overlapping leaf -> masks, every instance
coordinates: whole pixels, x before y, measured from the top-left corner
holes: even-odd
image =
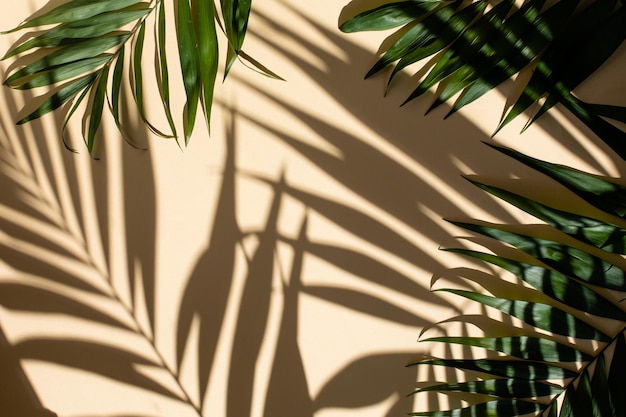
[[[541,99],[547,97],[541,109],[530,123],[558,102],[562,103],[612,147],[621,156],[626,156],[623,144],[626,134],[601,117],[622,120],[626,111],[625,107],[598,105],[579,101],[571,92],[608,59],[626,38],[626,8],[615,0],[596,0],[584,5],[578,0],[560,0],[544,8],[546,0],[530,0],[517,7],[507,0],[503,0],[489,8],[482,0],[470,2],[457,2],[410,1],[386,4],[359,14],[347,20],[339,28],[346,32],[387,29],[403,26],[395,34],[382,56],[367,73],[366,78],[392,66],[389,84],[400,70],[425,58],[435,55],[432,66],[425,77],[408,97],[405,103],[420,96],[438,84],[439,86],[432,109],[456,96],[456,101],[449,114],[472,102],[521,71],[534,70],[533,76],[524,87],[519,98],[510,97],[515,103],[501,122],[499,129]]]
[[[169,98],[169,73],[166,50],[166,7],[163,0],[101,0],[96,2],[83,0],[71,0],[39,16],[28,19],[10,32],[44,26],[45,30],[28,33],[7,52],[3,59],[16,58],[14,69],[4,81],[7,86],[18,89],[48,88],[48,92],[39,97],[34,109],[20,119],[18,123],[26,123],[62,106],[68,106],[65,126],[85,97],[89,97],[84,112],[89,122],[84,133],[87,149],[93,154],[97,141],[96,135],[102,119],[105,100],[108,100],[115,123],[122,130],[120,107],[123,94],[123,75],[127,73],[139,115],[151,131],[160,137],[178,137]],[[180,61],[184,88],[187,96],[182,121],[186,144],[194,130],[199,100],[209,125],[215,81],[218,70],[218,53],[217,24],[221,25],[213,0],[177,0],[174,9]],[[238,56],[242,56],[260,71],[273,78],[280,78],[244,53],[242,49],[252,0],[220,0],[228,44],[227,73]],[[162,99],[162,106],[168,122],[169,133],[148,122],[144,103],[143,58],[146,32],[148,24],[154,24],[156,85]],[[132,139],[122,132],[126,140],[132,143]]]
[[[420,389],[415,393],[431,391],[489,395],[495,399],[462,409],[416,413],[425,416],[455,416],[522,415],[529,412],[548,412],[554,416],[616,415],[616,409],[624,410],[622,395],[608,388],[613,384],[622,384],[625,347],[626,315],[620,302],[626,289],[626,281],[622,258],[614,255],[623,253],[623,229],[599,218],[584,217],[565,210],[557,210],[537,201],[497,188],[477,183],[480,187],[545,221],[550,226],[578,239],[576,246],[566,239],[560,240],[546,229],[471,222],[452,222],[460,227],[491,237],[514,247],[533,258],[532,263],[466,249],[447,249],[505,269],[536,289],[536,295],[526,292],[518,298],[504,298],[460,289],[441,289],[498,310],[550,334],[540,335],[515,327],[507,334],[495,336],[444,336],[427,338],[423,342],[439,342],[478,347],[499,354],[497,359],[421,360],[418,365],[435,365],[480,372],[483,378],[461,383],[449,382]],[[622,215],[622,188],[607,179],[525,156],[509,149],[494,148],[536,169],[568,187],[571,191],[605,212],[602,218]],[[594,350],[587,348],[589,339],[595,341],[598,347]],[[528,399],[537,407],[534,411],[526,408]],[[600,324],[604,321],[612,324],[610,332]],[[561,380],[562,388],[554,385],[554,380]],[[548,397],[549,401],[537,401],[542,397]],[[561,336],[570,337],[566,343]]]

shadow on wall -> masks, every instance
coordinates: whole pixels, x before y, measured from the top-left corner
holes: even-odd
[[[0,375],[2,375],[0,382],[0,402],[3,406],[3,410],[7,415],[41,417],[51,417],[56,416],[56,414],[44,408],[19,363],[19,358],[14,354],[12,346],[7,341],[0,327]]]
[[[0,259],[8,266],[0,281],[0,313],[11,318],[22,313],[36,314],[38,327],[0,341],[7,367],[21,373],[18,361],[32,360],[53,363],[100,376],[118,385],[142,389],[157,398],[171,398],[192,415],[211,415],[211,404],[205,403],[210,383],[225,385],[227,417],[251,416],[258,364],[276,294],[281,297],[279,327],[264,403],[266,417],[295,415],[309,417],[327,408],[356,409],[394,399],[384,415],[394,417],[411,411],[412,401],[404,397],[415,385],[414,371],[402,367],[416,357],[414,352],[377,352],[361,357],[339,370],[313,396],[300,343],[302,296],[309,296],[392,323],[423,328],[433,324],[433,319],[343,283],[332,286],[306,282],[304,271],[308,255],[374,285],[413,297],[416,303],[424,302],[453,309],[444,299],[433,296],[425,279],[408,276],[397,268],[356,249],[314,239],[310,232],[310,216],[321,216],[373,246],[435,274],[442,274],[446,267],[398,231],[360,209],[288,180],[288,171],[278,179],[248,173],[236,163],[239,120],[250,122],[267,132],[367,202],[421,234],[444,243],[453,237],[427,214],[463,216],[465,208],[432,183],[349,132],[274,96],[266,95],[340,150],[340,158],[308,144],[292,132],[285,132],[258,116],[231,110],[222,178],[206,250],[200,255],[189,277],[178,277],[183,289],[174,330],[158,323],[156,270],[157,220],[154,173],[150,153],[122,147],[120,167],[106,162],[114,158],[105,147],[102,161],[87,161],[65,151],[56,138],[50,139],[36,122],[20,130],[9,127],[15,116],[15,104],[5,95],[7,114],[1,124],[0,183],[4,195],[0,208]],[[399,111],[354,76],[355,63],[371,60],[370,54],[307,20],[324,37],[345,51],[350,61],[339,60],[260,11],[258,18],[301,43],[327,65],[326,72],[266,39],[269,45],[300,68],[339,103],[429,173],[475,205],[510,223],[515,221],[501,206],[463,182],[453,168],[457,159],[479,173],[487,169],[525,176],[530,174],[495,157],[486,168],[484,154],[473,145],[485,135],[461,114],[447,122],[414,116],[417,103]],[[260,229],[242,230],[237,218],[237,183],[242,177],[268,186],[272,194],[265,223]],[[235,279],[237,260],[245,260],[243,287],[234,325],[227,380],[215,381],[216,353],[223,340],[223,329]],[[278,224],[286,199],[295,200],[304,209],[296,237],[283,233]],[[22,407],[43,408],[35,396],[23,403],[31,388],[27,386],[10,400],[17,416]],[[71,319],[81,324],[62,335],[46,333],[46,324]],[[158,331],[175,337],[175,358],[165,356],[155,336]],[[193,383],[189,386],[181,375],[189,352],[195,352]],[[288,269],[277,260],[279,246],[288,246],[292,254]],[[123,415],[158,416],[166,412],[154,411],[147,398],[145,411],[130,410]],[[0,386],[13,386],[13,373],[1,373]],[[252,237],[257,241],[253,252],[243,242]],[[146,132],[134,127],[139,139],[145,141]]]
[[[282,282],[282,309],[279,333],[265,403],[265,415],[313,415],[322,408],[354,408],[375,404],[393,395],[399,399],[388,415],[409,411],[411,402],[403,397],[414,381],[413,373],[402,368],[412,353],[388,352],[362,358],[336,373],[315,398],[310,394],[298,340],[300,295],[309,294],[388,321],[423,327],[430,321],[376,297],[345,288],[307,286],[301,281],[304,256],[310,253],[364,278],[399,291],[436,302],[427,289],[392,268],[349,249],[313,242],[308,238],[306,216],[296,239],[282,235],[277,225],[285,195],[291,195],[340,223],[343,217],[361,219],[349,228],[360,234],[372,228],[407,248],[409,243],[358,211],[290,187],[283,178],[272,183],[273,197],[265,226],[259,231],[240,231],[235,217],[237,168],[235,159],[237,114],[233,114],[217,207],[206,251],[200,258],[185,285],[177,322],[176,337],[176,367],[170,367],[154,338],[156,331],[171,332],[155,323],[155,223],[154,181],[149,153],[124,148],[122,171],[114,174],[106,160],[113,157],[104,148],[102,161],[86,161],[64,150],[56,138],[32,141],[3,122],[2,186],[6,196],[2,204],[0,257],[7,267],[0,280],[0,304],[10,320],[22,313],[34,314],[34,327],[2,345],[8,367],[21,373],[19,361],[46,362],[98,375],[121,385],[134,387],[184,403],[198,415],[211,409],[186,388],[179,374],[191,342],[192,320],[199,320],[197,347],[197,384],[202,400],[206,395],[232,283],[237,252],[245,253],[241,240],[254,234],[259,239],[255,252],[248,257],[245,284],[239,307],[228,376],[228,416],[251,415],[256,364],[266,332],[276,274]],[[279,244],[288,244],[294,249],[290,272],[283,277],[275,261]],[[94,332],[65,328],[61,335],[48,332],[47,324],[53,327],[71,317]],[[21,395],[12,397],[3,408],[18,411],[24,407]],[[2,385],[14,386],[14,373],[2,373]],[[141,371],[142,366],[160,369],[161,377],[150,376]],[[115,236],[113,222],[123,222],[125,236]],[[118,335],[119,345],[100,334],[107,330]],[[32,137],[46,138],[36,124],[31,124]],[[38,409],[42,408],[34,394],[26,405]],[[122,272],[114,266],[125,264]],[[114,269],[123,276],[113,276]],[[125,343],[124,338],[138,339]]]

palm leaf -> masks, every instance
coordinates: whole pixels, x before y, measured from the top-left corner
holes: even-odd
[[[251,8],[252,0],[220,0],[221,8],[224,21],[225,29],[228,42],[228,46],[226,61],[225,76],[227,75],[240,52],[242,47],[246,32]]]
[[[434,391],[459,392],[490,395],[495,397],[508,398],[514,397],[521,398],[541,397],[553,395],[560,392],[561,388],[557,386],[536,381],[524,381],[502,378],[494,378],[485,380],[454,383],[439,384],[421,388],[413,393]]]
[[[561,165],[554,164],[539,160],[510,149],[492,145],[488,145],[493,148],[523,163],[533,169],[543,173],[567,188],[591,205],[609,214],[619,217],[624,217],[626,214],[626,188],[609,179],[593,175]]]
[[[539,405],[534,403],[514,400],[497,400],[473,405],[464,408],[444,411],[420,412],[409,414],[415,416],[445,417],[471,417],[479,415],[489,416],[514,415],[523,415],[537,412],[541,409]]]
[[[427,12],[443,4],[440,0],[419,0],[417,1],[407,1],[385,4],[370,10],[365,11],[342,23],[339,27],[343,32],[349,33],[367,30],[385,30],[392,29],[410,22]]]
[[[536,201],[500,188],[488,185],[475,181],[470,181],[475,185],[501,199],[521,209],[559,230],[580,241],[617,254],[624,254],[626,250],[626,230],[615,224],[604,221],[554,208]]]
[[[501,226],[478,225],[469,223],[453,222],[455,224],[466,229],[489,236],[511,245],[525,252],[561,273],[591,284],[618,291],[626,291],[626,276],[624,271],[616,267],[611,263],[581,249],[571,247],[555,241],[521,234],[510,231]]]
[[[588,361],[590,356],[570,346],[564,345],[555,341],[544,338],[524,336],[508,336],[506,337],[435,337],[422,340],[425,342],[439,342],[465,345],[479,347],[503,353],[507,355],[523,359],[551,362],[573,362]]]
[[[515,103],[498,126],[498,130],[543,98],[547,97],[543,106],[529,124],[557,103],[562,103],[622,156],[626,156],[626,150],[622,150],[626,134],[599,117],[611,115],[620,121],[626,111],[625,107],[582,103],[570,93],[611,56],[626,39],[626,8],[615,0],[596,0],[583,7],[578,0],[560,0],[546,8],[544,0],[531,0],[509,12],[513,4],[506,0],[499,1],[487,13],[484,1],[478,0],[466,5],[454,2],[438,7],[431,2],[413,2],[389,3],[370,9],[349,18],[339,28],[345,32],[367,31],[397,28],[395,39],[385,50],[382,56],[367,73],[366,78],[392,66],[389,82],[404,68],[438,52],[424,78],[403,103],[413,100],[439,84],[439,90],[429,110],[459,95],[448,116],[522,71],[534,70],[533,76],[522,89],[521,96],[509,98]]]
[[[484,416],[499,415],[516,416],[528,413],[547,413],[551,416],[604,416],[621,415],[624,409],[623,394],[615,387],[623,384],[626,320],[626,315],[619,301],[626,290],[626,277],[622,259],[614,255],[623,253],[623,229],[602,219],[623,215],[623,188],[608,179],[529,157],[509,149],[493,147],[562,184],[572,192],[604,212],[599,218],[583,216],[565,210],[555,209],[538,201],[498,188],[475,182],[477,186],[545,221],[546,229],[473,222],[452,222],[458,226],[508,244],[532,259],[523,261],[461,248],[445,249],[504,269],[534,287],[534,291],[511,294],[506,298],[458,289],[439,289],[469,299],[523,321],[538,330],[551,332],[539,335],[527,328],[511,327],[507,334],[492,336],[448,336],[434,337],[421,341],[474,346],[499,355],[496,359],[432,359],[415,362],[421,366],[441,366],[480,373],[480,377],[472,376],[469,381],[458,383],[450,381],[425,387],[414,392],[456,392],[468,395],[485,394],[496,399],[453,410],[416,413],[425,416]],[[549,229],[558,229],[577,239],[575,245],[553,233],[548,233]],[[525,400],[535,405],[537,410],[527,410]],[[562,380],[562,389],[547,380]],[[595,348],[584,347],[590,339],[596,342]],[[505,409],[498,404],[506,398],[510,399]],[[570,337],[566,344],[562,336]],[[515,388],[505,389],[515,382]],[[497,289],[484,288],[495,293]]]
[[[542,114],[559,101],[567,100],[571,91],[589,76],[603,63],[607,60],[626,38],[626,8],[622,7],[614,12],[616,2],[612,0],[601,0],[593,3],[570,24],[550,46],[540,60],[532,77],[522,94],[500,125],[499,129],[542,97],[548,93],[548,98],[535,118]]]
[[[36,109],[18,121],[24,123],[40,117],[64,105],[68,106],[65,127],[87,93],[91,99],[84,116],[93,120],[84,137],[90,154],[96,149],[98,131],[107,94],[113,119],[127,141],[134,142],[124,134],[120,111],[120,94],[125,71],[135,100],[137,113],[152,132],[161,137],[178,137],[169,97],[169,70],[166,55],[166,8],[164,0],[101,0],[97,2],[85,0],[71,0],[36,17],[27,19],[9,32],[21,31],[45,25],[45,30],[28,33],[5,54],[3,59],[15,59],[14,69],[7,76],[4,83],[14,89],[29,89],[48,86],[52,91],[38,98]],[[175,19],[183,84],[186,94],[182,120],[185,142],[188,143],[195,125],[198,104],[201,99],[206,121],[209,125],[216,76],[218,70],[217,25],[221,23],[211,0],[177,0],[173,8]],[[226,74],[238,56],[244,57],[261,72],[275,78],[280,78],[242,51],[252,0],[222,0],[221,4],[228,46]],[[169,132],[162,130],[148,121],[143,95],[145,89],[143,80],[142,67],[147,26],[154,22],[156,84],[161,97],[161,107],[167,118]]]
[[[548,331],[554,334],[565,336],[572,336],[581,339],[590,339],[607,342],[612,339],[591,325],[571,314],[557,307],[544,303],[515,299],[508,299],[490,296],[476,292],[454,289],[440,289],[436,291],[443,291],[452,293],[478,302],[486,306],[497,309],[511,316],[521,320],[536,328]]]

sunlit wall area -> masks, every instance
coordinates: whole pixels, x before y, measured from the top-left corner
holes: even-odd
[[[450,353],[435,344],[418,344],[420,333],[445,319],[482,310],[465,300],[430,291],[434,287],[480,288],[480,275],[503,274],[439,250],[443,247],[481,244],[476,237],[460,243],[458,237],[468,235],[443,219],[530,223],[531,216],[496,201],[461,177],[467,175],[497,183],[529,178],[537,185],[533,192],[559,198],[539,175],[482,144],[495,142],[603,174],[620,175],[601,145],[589,145],[584,128],[556,112],[519,135],[525,121],[514,122],[491,139],[507,99],[500,88],[444,121],[445,108],[424,115],[430,104],[428,96],[400,107],[408,88],[418,82],[411,71],[401,74],[385,97],[385,74],[362,80],[388,33],[344,34],[336,28],[346,2],[326,0],[311,2],[268,0],[254,5],[244,50],[285,80],[270,79],[237,62],[224,83],[219,73],[210,130],[199,117],[189,145],[155,137],[127,105],[126,130],[136,147],[127,144],[106,110],[96,160],[83,148],[80,114],[70,123],[65,140],[77,153],[68,152],[61,137],[63,115],[55,112],[22,127],[14,124],[22,105],[32,100],[31,94],[3,88],[0,140],[0,367],[0,407],[16,416],[47,415],[45,409],[64,417],[251,416],[358,417],[398,416],[448,400],[431,395],[418,402],[407,396],[421,380],[437,381],[445,376],[405,365],[426,356]],[[1,29],[9,29],[48,2],[15,3],[0,19]],[[146,114],[159,129],[168,126],[156,89],[145,88]],[[178,121],[185,95],[179,73],[171,73],[172,103]],[[428,332],[477,331],[481,327],[452,322]],[[147,85],[152,78],[152,45],[147,41],[143,68]],[[0,36],[4,52],[18,39],[18,33]],[[170,54],[171,68],[178,68],[175,53]],[[176,48],[174,31],[167,40]],[[3,75],[12,63],[2,63]]]

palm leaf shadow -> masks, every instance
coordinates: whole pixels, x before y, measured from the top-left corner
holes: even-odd
[[[275,359],[271,372],[266,397],[264,416],[290,415],[298,415],[302,417],[313,417],[314,411],[303,360],[298,341],[299,331],[299,298],[303,288],[302,276],[304,259],[308,219],[305,214],[298,236],[292,246],[295,252],[293,258],[289,277],[282,280],[283,300],[283,307],[278,338],[274,354]]]
[[[103,343],[66,339],[51,339],[39,338],[35,340],[28,340],[18,343],[14,346],[16,353],[20,358],[40,360],[49,362],[94,373],[131,386],[138,387],[175,399],[179,399],[180,395],[167,387],[153,377],[144,375],[136,366],[148,366],[161,369],[162,365],[157,361],[148,360],[141,355],[135,354],[115,346],[107,346]]]
[[[369,406],[383,401],[392,396],[398,397],[395,403],[388,412],[387,416],[400,415],[411,408],[411,400],[406,397],[407,389],[415,384],[415,376],[403,367],[414,354],[413,352],[395,352],[388,353],[373,354],[355,360],[339,371],[327,382],[314,400],[315,410],[317,411],[328,408],[359,408]]]
[[[128,281],[130,288],[130,297],[136,309],[137,296],[144,300],[151,340],[156,340],[156,270],[157,231],[156,226],[156,187],[154,175],[154,171],[149,153],[132,151],[123,153],[123,174],[126,179],[124,186],[124,193],[122,198],[124,202],[124,218],[133,220],[126,222],[126,237]],[[138,294],[137,283],[141,284],[142,294]],[[131,131],[141,131],[141,126],[137,125]],[[135,136],[136,140],[147,140],[145,134],[143,138]],[[97,206],[104,207],[104,203]]]
[[[309,77],[363,123],[386,140],[429,169],[447,184],[455,184],[459,179],[451,170],[443,169],[453,163],[452,156],[463,156],[463,163],[478,173],[486,167],[482,152],[477,154],[471,144],[478,140],[483,140],[486,135],[460,114],[455,115],[455,119],[442,124],[434,114],[429,118],[422,117],[424,102],[417,100],[401,109],[390,110],[378,91],[354,76],[355,64],[371,61],[371,52],[349,41],[347,37],[329,30],[283,1],[283,5],[330,43],[344,51],[350,61],[337,57],[276,19],[262,11],[258,11],[258,18],[274,30],[298,41],[305,49],[316,56],[319,61],[325,63],[324,67],[320,67],[294,53],[280,44],[267,37],[259,36],[262,41],[294,62],[307,73]],[[597,169],[604,169],[592,154],[568,132],[563,131],[559,122],[549,112],[537,121],[553,137]],[[490,160],[489,167],[500,168],[510,171],[512,167],[504,160]],[[500,216],[507,216],[497,205],[484,201],[485,207]],[[444,155],[432,152],[439,149],[449,149],[454,151]],[[481,195],[475,194],[471,198],[481,200]],[[575,118],[569,114],[565,115],[575,122]],[[383,81],[375,78],[377,84]],[[406,80],[397,83],[407,84]],[[408,87],[403,85],[398,90]],[[463,133],[460,141],[459,132]],[[524,174],[533,173],[525,170]]]
[[[329,155],[302,142],[293,136],[279,131],[279,130],[250,117],[249,120],[261,127],[269,131],[275,136],[282,138],[285,143],[297,151],[314,164],[322,169],[331,176],[370,201],[375,204],[384,204],[385,200],[381,199],[371,198],[367,193],[371,189],[361,188],[367,190],[362,193],[360,188],[348,177],[341,176],[341,163],[350,162],[350,156],[360,154],[356,152],[349,152],[349,148],[341,140],[334,140],[338,137],[341,138],[349,136],[340,131],[338,136],[335,132],[328,134],[332,129],[327,126],[324,122],[319,120],[303,111],[300,111],[292,105],[288,105],[276,97],[252,86],[247,86],[263,94],[265,94],[269,99],[282,106],[288,108],[290,112],[297,114],[299,119],[304,121],[329,142],[337,147],[342,157],[336,157]],[[305,63],[305,61],[290,53],[280,45],[269,40],[265,41],[271,46],[289,56],[292,61],[298,62],[299,66],[310,69],[311,78],[315,80],[323,78],[325,69],[320,69],[320,66]],[[500,411],[505,413],[509,410],[515,410],[523,414],[524,410],[528,412],[536,409],[536,406],[531,404],[519,404],[514,402],[500,401],[496,405],[492,404],[485,405],[485,410],[495,407]],[[583,145],[572,141],[570,136],[567,140],[567,147],[576,149],[578,155],[584,155],[590,164],[597,168],[602,169],[598,162],[581,146]],[[565,361],[569,361],[576,357],[569,354],[576,353],[558,344],[555,349],[559,358]],[[543,284],[539,284],[542,290],[554,293],[551,289],[554,285],[554,274],[548,273],[544,278]],[[276,22],[272,18],[264,17],[272,26],[272,28],[295,37],[299,35],[290,32],[283,25]],[[494,366],[503,364],[504,362],[497,364],[489,362],[485,362],[480,365],[484,366],[481,371],[494,371]],[[330,54],[316,54],[326,64],[334,59]],[[572,297],[576,297],[575,293],[583,291],[569,284],[566,291],[568,293],[573,292]],[[370,172],[364,169],[359,171],[352,166],[351,172],[359,172],[366,178]],[[376,188],[376,180],[380,178],[370,178],[370,181],[363,181],[368,187],[372,185]],[[316,51],[315,46],[308,43],[303,38],[298,39],[308,45],[307,51]],[[473,406],[462,412],[473,412],[483,406]],[[574,299],[568,296],[562,300],[565,304],[569,304]],[[528,368],[534,371],[542,369],[539,365],[534,365]],[[360,96],[358,100],[369,105],[370,101],[364,99]],[[621,317],[615,309],[611,314],[615,317]],[[459,362],[457,368],[462,368],[468,364]],[[528,345],[531,350],[536,348],[530,347],[537,340],[532,340]],[[398,215],[399,218],[408,223],[411,222],[404,217]],[[341,86],[345,87],[346,83],[339,82],[340,88],[337,90],[341,91]],[[545,370],[556,374],[561,371],[557,370]],[[338,97],[334,88],[331,92],[334,97]],[[375,116],[366,118],[368,121],[377,118]],[[369,164],[368,168],[375,167],[375,164]],[[513,343],[522,344],[518,339]],[[345,299],[345,297],[338,296],[337,299]],[[558,138],[563,138],[563,135],[559,135]],[[490,206],[490,203],[486,203],[485,206]],[[395,204],[390,205],[397,209]],[[320,291],[320,289],[312,289],[315,291]],[[387,168],[383,172],[388,173]],[[557,312],[553,308],[552,313]],[[548,358],[542,356],[545,361]],[[523,371],[519,377],[523,377]],[[375,158],[364,158],[367,160]],[[343,225],[342,221],[337,223]],[[528,268],[526,265],[521,268]],[[328,83],[322,83],[321,84],[328,85]],[[398,175],[393,175],[394,179]],[[429,203],[433,199],[428,199]],[[456,365],[446,365],[454,367]],[[333,67],[331,64],[327,67]],[[322,28],[319,32],[323,32]],[[573,146],[570,142],[574,142]],[[334,219],[330,215],[329,218]],[[446,340],[453,340],[449,338]]]
[[[35,122],[26,128],[13,128],[3,120],[0,124],[2,153],[0,164],[0,180],[6,193],[0,206],[3,230],[0,242],[0,258],[9,267],[0,279],[0,305],[13,313],[37,314],[46,319],[72,317],[92,326],[105,326],[128,336],[139,336],[136,348],[148,356],[136,354],[123,345],[109,346],[96,338],[88,341],[78,337],[68,328],[67,338],[61,335],[48,336],[45,325],[10,346],[12,356],[23,360],[34,359],[57,364],[103,376],[115,382],[142,388],[157,395],[185,401],[178,388],[166,380],[173,377],[151,336],[154,332],[154,302],[155,274],[154,231],[156,221],[154,183],[150,155],[146,154],[127,157],[122,172],[117,177],[123,184],[113,184],[107,163],[88,161],[87,169],[79,164],[79,158],[61,148],[60,144],[48,141],[41,125]],[[121,276],[112,277],[114,259],[113,246],[121,242],[110,237],[119,235],[119,230],[110,230],[111,206],[131,216],[138,202],[146,205],[134,222],[122,215],[128,242],[127,281]],[[14,116],[16,106],[10,95],[3,94],[9,118]],[[159,369],[164,373],[162,379],[146,375],[137,366]],[[134,171],[141,172],[142,183],[130,184],[129,178],[137,178]],[[142,294],[132,291],[133,283],[141,280]],[[120,198],[118,185],[122,187],[127,199]],[[57,130],[61,131],[61,119],[55,120]],[[137,236],[148,237],[140,246]],[[148,316],[149,323],[145,327],[141,319]],[[142,271],[135,277],[134,270]]]
[[[192,322],[196,316],[199,321],[199,331],[197,351],[197,377],[201,410],[208,387],[215,355],[225,314],[234,273],[236,252],[240,244],[241,234],[235,215],[236,211],[236,195],[235,191],[236,169],[235,151],[236,147],[236,130],[235,119],[232,118],[226,140],[227,147],[220,191],[218,196],[212,232],[208,240],[208,247],[196,262],[182,296],[177,324],[176,353],[177,366],[179,370],[184,359],[184,354],[188,344]]]
[[[233,417],[250,414],[252,410],[252,400],[256,371],[256,364],[260,355],[268,324],[275,267],[275,255],[278,238],[278,221],[283,195],[282,186],[283,182],[282,177],[273,190],[273,196],[263,231],[258,234],[258,247],[249,262],[249,267],[240,303],[232,348],[232,353],[229,370],[227,402],[227,416]]]
[[[19,415],[37,417],[52,417],[57,415],[48,410],[42,405],[25,373],[20,364],[20,359],[5,337],[1,327],[0,328],[0,374],[2,377],[0,380],[0,401],[3,405],[4,412],[13,415]]]

